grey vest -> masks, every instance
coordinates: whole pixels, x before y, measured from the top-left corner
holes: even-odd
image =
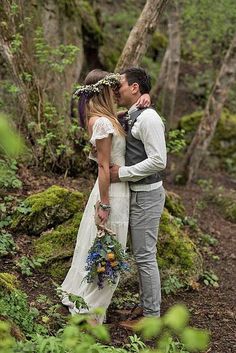
[[[146,108],[142,109],[140,109],[133,112],[131,112],[130,117],[129,123],[126,140],[126,145],[125,164],[126,166],[130,166],[138,163],[146,159],[147,157],[144,146],[141,140],[139,140],[133,137],[131,133],[131,130],[138,117]],[[140,180],[140,181],[134,183],[137,184],[150,184],[158,182],[162,180],[162,179],[159,173],[155,173],[155,174],[149,176]]]

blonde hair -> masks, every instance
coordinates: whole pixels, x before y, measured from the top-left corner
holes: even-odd
[[[114,127],[120,135],[126,135],[121,125],[118,120],[114,102],[112,88],[108,86],[104,86],[100,92],[95,94],[86,102],[85,109],[86,118],[87,122],[91,117],[96,116],[101,117],[105,117],[110,120]],[[101,70],[95,69],[88,74],[85,80],[85,85],[93,84],[97,82],[108,75],[109,73]]]

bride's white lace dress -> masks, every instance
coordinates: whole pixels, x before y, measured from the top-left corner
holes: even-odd
[[[94,205],[100,198],[98,184],[97,180],[89,197],[78,232],[77,239],[72,262],[71,267],[62,285],[63,292],[70,293],[83,297],[90,310],[94,308],[101,307],[107,309],[111,301],[112,296],[119,281],[115,285],[111,286],[107,284],[103,289],[98,289],[97,282],[89,283],[85,280],[83,280],[86,275],[85,269],[88,252],[95,239],[97,232],[94,219]],[[106,225],[117,234],[117,238],[125,250],[126,245],[129,216],[129,188],[128,183],[122,182],[110,184],[109,193],[111,208],[109,219]],[[104,138],[112,133],[111,164],[117,164],[121,166],[125,165],[125,138],[117,133],[109,119],[102,117],[95,121],[93,128],[92,136],[90,141],[92,145],[96,145],[96,140]],[[67,306],[72,314],[78,312],[74,304],[70,302],[66,294],[61,302]],[[104,318],[99,316],[99,321],[102,322]]]

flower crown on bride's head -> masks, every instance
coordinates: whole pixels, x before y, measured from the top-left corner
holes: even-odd
[[[94,84],[80,86],[74,93],[73,96],[74,98],[82,96],[85,96],[86,98],[90,98],[95,94],[97,94],[101,92],[104,87],[104,86],[108,86],[114,89],[118,89],[120,85],[120,74],[109,74]]]

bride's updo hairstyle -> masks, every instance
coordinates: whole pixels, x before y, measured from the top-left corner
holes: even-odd
[[[82,102],[84,106],[84,112],[79,114],[85,116],[86,126],[89,119],[94,116],[102,117],[106,117],[110,120],[114,127],[121,135],[125,134],[123,129],[118,121],[115,107],[114,98],[114,94],[112,90],[119,85],[119,81],[116,75],[110,73],[99,69],[94,69],[87,75],[84,82],[85,86],[83,86],[75,92],[75,95],[79,96],[81,104]]]

